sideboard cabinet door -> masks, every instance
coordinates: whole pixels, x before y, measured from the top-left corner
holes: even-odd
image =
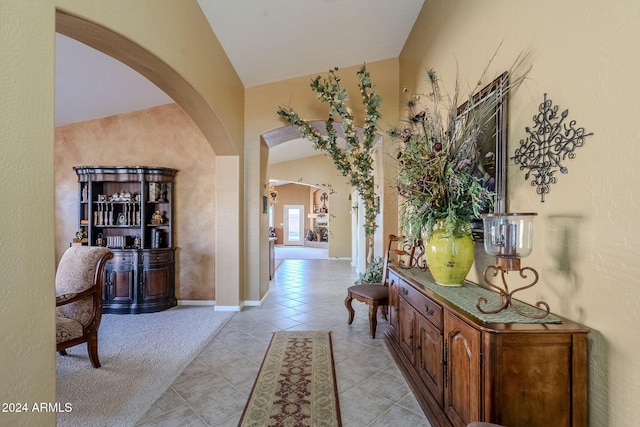
[[[417,359],[418,374],[440,406],[441,408],[443,404],[443,390],[444,386],[443,381],[444,369],[445,361],[443,351],[443,336],[441,331],[435,327],[432,323],[422,316],[417,316],[418,337],[417,354]]]
[[[399,344],[401,349],[411,364],[415,364],[414,341],[414,323],[415,313],[413,309],[404,298],[400,297],[398,302],[399,310],[399,328],[398,332],[399,336]]]
[[[446,310],[444,318],[446,359],[447,363],[445,385],[445,412],[454,426],[466,427],[469,422],[481,419],[480,407],[481,389],[481,369],[480,344],[481,336],[480,332]]]

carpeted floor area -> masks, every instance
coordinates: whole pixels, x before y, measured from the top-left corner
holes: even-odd
[[[57,402],[71,405],[72,411],[58,414],[58,427],[75,426],[89,427],[94,426],[132,426],[164,392],[185,368],[213,338],[234,314],[229,312],[216,312],[212,306],[180,306],[158,313],[131,315],[103,314],[99,335],[99,355],[102,366],[99,370],[92,367],[84,344],[68,349],[68,356],[57,355]]]
[[[330,332],[322,331],[279,331],[274,334],[262,364],[240,422],[239,427],[288,426],[340,427],[341,421]]]

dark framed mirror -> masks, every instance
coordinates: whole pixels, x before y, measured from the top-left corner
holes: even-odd
[[[507,157],[507,147],[508,73],[504,72],[492,82],[483,88],[468,101],[457,108],[457,116],[461,117],[476,109],[490,107],[492,113],[478,144],[478,155],[475,167],[475,175],[481,178],[488,189],[494,192],[493,213],[506,212],[507,179],[506,175]],[[483,242],[483,226],[481,218],[472,218],[472,233],[475,241]]]

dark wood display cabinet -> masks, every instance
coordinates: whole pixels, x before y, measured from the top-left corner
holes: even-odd
[[[512,319],[507,323],[502,316],[515,314],[484,315],[475,307],[480,296],[490,295],[490,291],[467,282],[462,288],[444,288],[436,284],[428,271],[390,267],[389,274],[390,293],[389,322],[385,337],[388,346],[432,425],[464,427],[475,421],[489,422],[512,427],[586,427],[588,423],[587,338],[588,328],[552,314],[547,323],[533,323],[532,319]]]
[[[79,234],[82,234],[84,244],[110,247],[115,257],[107,263],[104,274],[103,313],[134,314],[160,311],[176,305],[175,290],[175,248],[173,244],[173,187],[176,170],[162,167],[128,166],[77,166],[73,168],[78,176],[79,188]]]

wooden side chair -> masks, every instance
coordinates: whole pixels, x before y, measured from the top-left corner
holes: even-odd
[[[351,325],[353,321],[355,313],[351,304],[354,299],[369,305],[369,326],[371,339],[374,339],[377,327],[377,311],[381,308],[383,320],[387,320],[387,308],[389,304],[389,289],[387,281],[387,273],[389,265],[397,264],[401,264],[406,267],[411,267],[417,262],[416,255],[416,245],[412,244],[403,236],[397,236],[393,234],[389,235],[387,251],[384,261],[384,268],[381,282],[374,284],[366,284],[350,286],[347,290],[347,296],[344,302],[346,308],[348,312],[348,324]]]
[[[71,246],[63,255],[58,266],[55,283],[56,293],[56,350],[62,355],[67,355],[66,348],[86,342],[90,360],[94,368],[101,367],[98,355],[98,329],[101,321],[102,311],[103,270],[108,260],[114,256],[110,249],[103,247]]]

